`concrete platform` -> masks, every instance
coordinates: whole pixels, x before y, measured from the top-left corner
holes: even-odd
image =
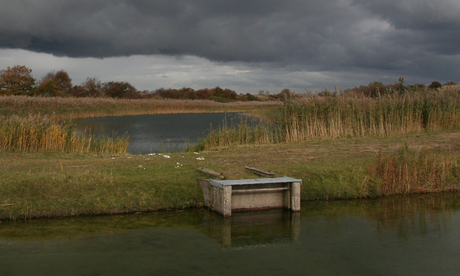
[[[241,179],[235,180],[220,180],[204,179],[200,180],[200,184],[203,190],[205,205],[209,207],[210,209],[220,213],[226,217],[232,215],[232,211],[245,210],[270,209],[275,208],[285,208],[294,211],[300,211],[300,187],[302,183],[302,179],[296,179],[288,177],[280,177],[276,178]]]

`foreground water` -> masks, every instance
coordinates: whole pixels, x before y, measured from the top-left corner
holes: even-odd
[[[249,118],[240,113],[197,113],[195,114],[168,114],[148,115],[130,116],[110,117],[92,118],[76,120],[76,130],[80,133],[86,130],[90,130],[92,134],[110,136],[114,134],[120,136],[128,134],[130,140],[128,150],[131,154],[145,154],[153,152],[164,152],[183,151],[187,146],[197,144],[199,140],[203,138],[213,129],[217,129],[225,123],[229,125],[234,124],[238,124],[242,120],[248,120],[253,123],[254,119]]]
[[[145,214],[36,220],[23,222],[4,222],[0,224],[0,275],[458,275],[460,268],[460,207],[458,194],[443,194],[406,197],[388,197],[383,199],[327,202],[302,202],[302,211],[296,214],[281,210],[276,210],[234,214],[232,218],[227,219],[206,210],[168,211]]]

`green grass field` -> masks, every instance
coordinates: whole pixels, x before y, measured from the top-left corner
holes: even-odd
[[[207,177],[195,169],[202,166],[223,173],[228,179],[251,178],[257,177],[244,169],[245,165],[275,172],[279,177],[284,175],[303,179],[302,200],[326,200],[381,196],[387,194],[381,190],[382,180],[371,174],[372,165],[378,161],[379,154],[385,156],[398,156],[401,148],[407,144],[410,149],[416,152],[423,148],[427,155],[435,159],[442,158],[447,154],[455,160],[460,160],[460,132],[439,132],[385,137],[374,137],[325,140],[286,144],[272,144],[247,146],[234,146],[214,151],[174,153],[166,155],[135,155],[125,154],[107,155],[41,152],[35,153],[16,153],[6,152],[0,153],[0,173],[2,177],[0,181],[0,220],[8,220],[83,215],[124,213],[195,207],[203,207],[203,199],[198,180]],[[450,173],[442,190],[456,190],[460,185],[458,178],[458,163],[445,172]]]

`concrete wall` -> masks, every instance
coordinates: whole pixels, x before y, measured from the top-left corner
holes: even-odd
[[[271,208],[284,208],[284,194],[290,191],[277,191],[275,192],[252,193],[236,194],[232,194],[232,210],[250,209]]]
[[[285,190],[275,190],[263,189],[257,190],[257,186],[266,188],[260,185],[251,185],[251,189],[244,190],[240,187],[232,193],[232,186],[228,186],[222,185],[218,187],[211,185],[209,179],[203,179],[199,181],[203,191],[205,205],[211,209],[220,213],[226,217],[231,215],[233,210],[255,209],[270,208],[285,208],[294,211],[300,211],[300,182],[285,183],[283,186]]]

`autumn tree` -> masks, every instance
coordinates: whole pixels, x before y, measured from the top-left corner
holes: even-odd
[[[49,86],[49,81],[52,81],[54,86],[55,90],[53,93],[57,95],[54,96],[63,96],[67,94],[70,94],[72,87],[72,80],[69,76],[67,72],[63,70],[59,70],[61,71],[52,71],[47,73],[42,79],[40,83],[40,85],[45,84]]]
[[[293,96],[294,98],[294,93],[289,89],[288,88],[284,88],[281,92],[273,96],[275,98],[277,98],[281,100],[290,100]],[[328,92],[329,92],[329,90],[325,90]],[[324,92],[323,93],[324,95]]]
[[[84,81],[81,85],[77,85],[72,88],[71,93],[73,96],[78,97],[99,97],[102,95],[103,91],[102,83],[96,78],[90,78],[88,77],[85,82]]]
[[[202,89],[195,91],[195,95],[196,95],[198,99],[208,99],[213,96],[214,96],[214,91],[207,88],[203,88],[205,89]]]
[[[198,97],[197,96],[194,89],[188,87],[184,87],[180,89],[173,89],[169,88],[169,89],[162,88],[156,89],[153,93],[154,96],[157,96],[164,99],[195,99]]]
[[[227,88],[223,90],[223,96],[221,97],[227,98],[232,100],[236,100],[238,95],[237,94],[236,92],[230,89]]]
[[[59,87],[51,80],[49,79],[50,80],[42,81],[41,81],[35,90],[35,95],[39,96],[48,97],[62,96],[62,94]]]
[[[439,89],[443,86],[442,85],[441,83],[437,81],[433,81],[428,87],[431,89]]]
[[[0,94],[13,95],[32,95],[36,80],[31,76],[32,69],[25,66],[17,65],[10,68],[8,65],[7,69],[0,71]]]
[[[390,89],[390,87],[386,86],[381,82],[374,82],[370,83],[366,86],[362,85],[358,87],[353,88],[352,91],[353,91],[358,95],[362,95],[366,97],[370,97],[374,98],[379,96],[385,93],[386,90]],[[346,93],[351,94],[350,92],[346,92]]]
[[[179,90],[175,89],[170,89],[172,88],[166,89],[162,87],[163,88],[156,89],[154,93],[158,96],[164,99],[180,99],[181,97],[181,93]]]
[[[182,97],[182,98],[189,99],[197,99],[197,96],[195,90],[191,88],[185,87],[184,87],[180,89],[180,90],[183,96]]]
[[[140,94],[136,89],[136,88],[127,82],[118,82],[110,81],[112,82],[107,82],[102,85],[103,87],[102,89],[106,96],[114,98],[126,98],[131,99],[140,98]]]

